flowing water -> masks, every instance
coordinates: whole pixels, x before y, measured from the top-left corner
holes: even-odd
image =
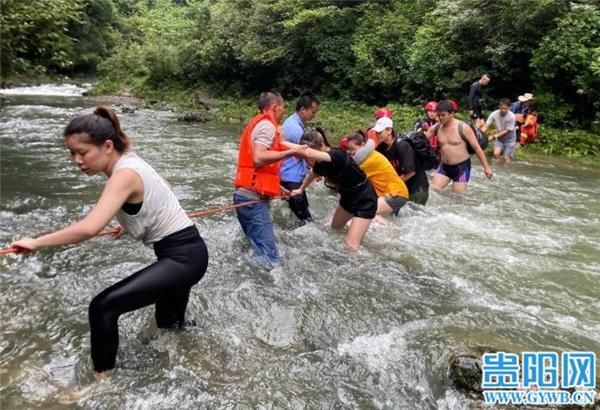
[[[152,307],[121,316],[118,372],[76,405],[85,408],[127,409],[216,408],[394,408],[403,409],[468,408],[473,404],[449,386],[446,369],[453,356],[488,349],[511,351],[600,351],[600,173],[573,167],[522,162],[496,168],[496,177],[488,182],[476,164],[467,197],[459,200],[446,193],[432,193],[426,208],[405,207],[388,227],[371,227],[361,250],[351,255],[343,247],[343,235],[326,227],[338,201],[321,185],[308,191],[315,222],[298,228],[284,202],[272,204],[276,235],[285,263],[271,272],[261,271],[248,262],[248,247],[232,211],[195,221],[209,248],[210,262],[206,277],[193,289],[187,316],[198,324],[184,331],[170,332],[156,329]],[[0,256],[0,407],[4,409],[29,408],[62,408],[53,397],[59,391],[87,384],[92,381],[87,306],[95,294],[153,261],[152,250],[126,237],[118,241],[100,237],[79,245],[40,251],[32,256]],[[71,164],[60,133],[73,116],[90,110],[94,103],[70,89],[64,96],[40,95],[40,89],[7,96],[0,112],[1,171],[0,246],[5,247],[15,238],[53,230],[85,216],[101,192],[104,177],[87,177]],[[173,113],[141,109],[134,113],[120,115],[124,129],[134,138],[135,150],[171,183],[184,208],[190,212],[231,203],[240,125],[182,123]]]

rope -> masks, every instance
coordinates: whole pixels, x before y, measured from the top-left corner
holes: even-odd
[[[267,200],[254,200],[236,204],[230,204],[225,206],[198,211],[196,211],[186,214],[191,218],[198,218],[214,214],[220,212],[238,208],[262,202]],[[106,229],[102,231],[94,236],[103,236],[117,234],[120,230],[119,226],[111,229]],[[0,255],[4,255],[18,252],[18,248],[10,247],[11,248],[0,249]],[[282,196],[275,196],[270,199],[280,199],[285,198]]]
[[[232,204],[221,207],[215,208],[199,211],[192,212],[188,214],[188,217],[193,218],[197,218],[207,216],[216,213],[245,206],[254,204],[264,201],[262,200],[252,200],[254,201],[249,201],[238,204]]]

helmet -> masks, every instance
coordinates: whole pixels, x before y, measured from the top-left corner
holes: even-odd
[[[451,103],[452,107],[455,112],[459,110],[459,106],[457,102],[453,99],[451,99],[447,100]]]
[[[427,111],[436,111],[437,109],[437,102],[433,101],[430,101],[424,105],[424,110]]]
[[[377,119],[381,118],[386,117],[391,119],[393,117],[393,113],[390,108],[386,107],[382,107],[375,111],[375,116]]]

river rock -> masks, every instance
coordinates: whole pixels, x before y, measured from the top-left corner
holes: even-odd
[[[481,382],[482,384],[482,360],[478,357],[468,354],[453,356],[450,363],[447,374],[449,384],[456,390],[465,394],[471,398],[478,399],[482,399],[483,397]]]
[[[134,113],[137,111],[137,107],[136,106],[128,105],[122,105],[121,108],[121,113]]]
[[[191,122],[199,122],[203,123],[208,121],[207,115],[203,113],[199,112],[188,112],[178,118],[178,121]]]
[[[207,93],[201,92],[197,92],[195,98],[195,102],[201,107],[208,111],[212,108],[212,98]]]

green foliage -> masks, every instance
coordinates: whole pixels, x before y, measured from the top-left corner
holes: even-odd
[[[354,87],[363,90],[364,100],[370,100],[370,96],[376,95],[383,100],[395,99],[401,90],[402,82],[402,73],[406,67],[404,56],[413,29],[411,23],[402,15],[393,11],[376,7],[370,7],[365,13],[353,34],[351,47],[354,57],[354,65],[350,74],[350,78]]]
[[[111,0],[3,0],[0,18],[0,36],[2,40],[2,75],[30,73],[36,75],[48,73],[71,73],[75,71],[93,72],[96,66],[109,52],[113,44],[114,32],[112,25],[116,18]]]
[[[543,127],[540,130],[538,142],[525,147],[526,150],[540,153],[544,155],[553,155],[565,157],[572,159],[578,159],[587,158],[597,166],[600,165],[600,139],[596,134],[579,130],[568,130]]]
[[[97,67],[103,60],[109,56],[116,42],[118,36],[116,31],[113,27],[118,21],[117,11],[113,3],[109,0],[89,0],[84,2],[81,21],[77,22],[71,23],[68,29],[69,36],[74,39],[73,54],[73,64],[70,71],[77,73],[95,73]]]
[[[73,66],[73,57],[74,39],[67,34],[69,25],[81,22],[82,17],[83,3],[79,0],[58,0],[54,1],[36,0],[27,1],[13,0],[3,0],[2,5],[2,11],[0,15],[0,35],[2,39],[2,73],[10,73],[20,71],[36,71],[43,74],[48,70],[62,70]]]
[[[182,55],[187,46],[191,42],[194,25],[193,20],[188,17],[192,8],[176,4],[170,0],[156,0],[152,1],[138,1],[128,12],[133,14],[122,21],[122,34],[115,53],[99,65],[99,70],[103,76],[102,87],[109,89],[116,90],[122,87],[131,87],[140,92],[145,89],[163,87],[179,79],[183,71],[182,66]]]
[[[247,108],[253,113],[256,94],[267,89],[279,89],[289,101],[307,88],[323,95],[326,101],[342,101],[333,106],[323,103],[321,118],[336,136],[372,122],[373,107],[389,104],[403,113],[396,118],[398,129],[408,129],[421,113],[418,106],[431,99],[454,98],[465,108],[468,86],[484,72],[492,74],[492,81],[485,93],[488,108],[495,108],[497,99],[532,92],[536,95],[535,106],[544,119],[544,127],[600,127],[600,10],[597,3],[549,0],[107,0],[1,0],[2,75],[27,72],[52,73],[93,73],[97,67],[101,76],[100,91],[111,92],[126,88],[139,95],[184,99],[185,104],[192,102],[194,90],[203,89],[221,97],[224,110],[244,122]],[[572,143],[584,145],[562,150],[569,155],[578,152],[595,154],[585,138],[566,136]],[[556,151],[556,142],[549,137],[539,145]]]
[[[559,125],[571,125],[576,121],[589,124],[592,120],[594,114],[600,112],[600,10],[592,6],[575,6],[559,20],[555,28],[545,37],[536,51],[531,64],[535,71],[536,82],[539,88],[562,99],[567,104],[569,110],[564,117],[551,116],[552,121]],[[553,110],[554,106],[549,105],[541,107],[546,110]]]
[[[492,97],[487,104],[495,107],[497,99],[504,97],[514,98],[523,92],[533,90],[528,62],[542,37],[555,27],[554,19],[568,11],[568,3],[551,0],[504,0],[500,1],[462,0],[441,0],[417,29],[414,40],[407,51],[409,69],[406,73],[405,93],[417,100],[450,97],[465,103],[469,85],[485,72],[490,73],[493,79],[486,94]]]

